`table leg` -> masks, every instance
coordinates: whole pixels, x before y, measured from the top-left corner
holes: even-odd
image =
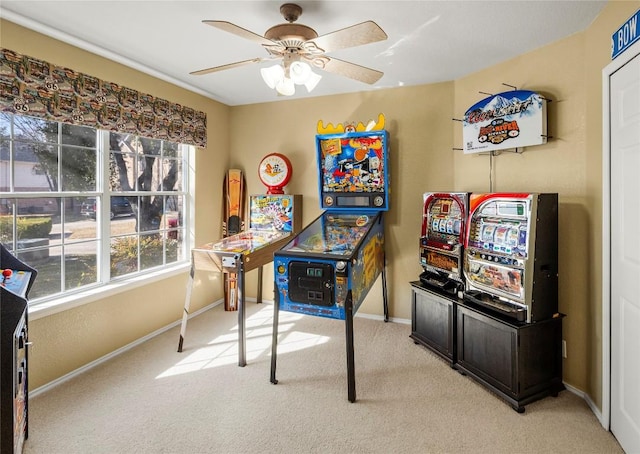
[[[257,296],[256,301],[258,304],[262,303],[262,287],[263,271],[263,267],[261,266],[259,267],[258,268],[258,279]]]
[[[191,296],[194,279],[195,268],[192,258],[192,263],[189,276],[187,285],[187,289],[182,320],[181,325],[179,341],[178,348],[177,352],[182,352],[183,348],[183,344],[184,338],[186,334],[186,327],[189,314]]]
[[[245,318],[246,320],[245,307],[244,268],[241,260],[239,272],[237,274],[237,291],[238,313],[239,339],[238,343],[239,355],[239,361],[238,365],[242,367],[246,366],[246,341]]]

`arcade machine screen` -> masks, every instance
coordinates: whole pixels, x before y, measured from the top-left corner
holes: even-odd
[[[319,182],[322,207],[326,209],[339,210],[363,209],[388,210],[388,200],[387,137],[386,131],[373,131],[367,132],[343,134],[339,135],[317,135],[318,165],[320,172]]]

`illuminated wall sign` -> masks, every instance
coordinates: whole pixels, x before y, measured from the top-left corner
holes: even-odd
[[[640,39],[640,31],[638,28],[638,23],[640,19],[640,9],[635,14],[628,19],[612,36],[611,45],[611,58],[614,59],[634,43]]]
[[[546,143],[546,101],[536,92],[525,90],[513,90],[488,97],[478,102],[466,111],[463,122],[464,153],[477,153],[536,145]]]

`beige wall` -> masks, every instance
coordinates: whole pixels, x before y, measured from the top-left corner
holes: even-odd
[[[188,272],[167,279],[50,316],[30,321],[30,339],[33,343],[30,353],[30,388],[34,389],[60,377],[179,319],[182,314]],[[207,149],[199,149],[196,153],[195,203],[197,207],[194,228],[196,244],[214,241],[220,237],[221,197],[219,193],[228,158],[229,138],[229,107],[124,66],[44,36],[7,21],[0,20],[0,42],[2,46],[20,53],[63,66],[161,98],[188,106],[207,114],[207,133],[210,141]],[[220,298],[221,288],[219,277],[197,272],[192,305],[194,311]]]
[[[3,21],[2,26],[2,46],[208,112],[208,138],[216,137],[216,143],[198,152],[196,191],[196,244],[219,238],[220,188],[225,168],[236,167],[245,170],[249,194],[265,193],[256,175],[260,158],[274,151],[286,154],[295,168],[286,192],[303,195],[303,226],[319,215],[314,143],[317,120],[335,123],[352,120],[365,122],[384,112],[391,141],[391,208],[385,219],[391,317],[410,319],[410,282],[420,274],[417,251],[422,192],[436,190],[489,191],[489,157],[463,154],[452,149],[461,147],[460,123],[451,121],[484,96],[478,93],[506,91],[505,83],[540,92],[549,98],[549,134],[554,137],[546,145],[528,148],[521,154],[503,153],[493,159],[493,191],[544,191],[560,193],[560,311],[566,314],[564,332],[569,354],[564,363],[564,380],[573,387],[585,391],[597,406],[601,406],[601,335],[601,179],[601,70],[609,61],[609,36],[640,6],[640,2],[610,2],[587,31],[461,79],[445,83],[301,100],[291,100],[230,108]],[[37,387],[178,318],[183,301],[185,276],[177,276],[169,282],[150,286],[33,322],[30,328],[34,343],[48,347],[33,348],[31,387]],[[377,282],[361,309],[361,313],[382,314],[380,286]],[[265,266],[263,298],[272,299],[272,270]],[[255,271],[248,276],[247,293],[255,297]],[[200,291],[196,309],[216,297]],[[197,276],[199,281],[218,279],[212,276]]]

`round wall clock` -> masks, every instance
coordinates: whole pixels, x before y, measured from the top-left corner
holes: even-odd
[[[268,189],[267,194],[283,194],[284,192],[282,188],[289,182],[292,174],[292,167],[290,161],[284,155],[277,153],[271,153],[273,154],[266,155],[259,164],[258,174],[261,181]]]

